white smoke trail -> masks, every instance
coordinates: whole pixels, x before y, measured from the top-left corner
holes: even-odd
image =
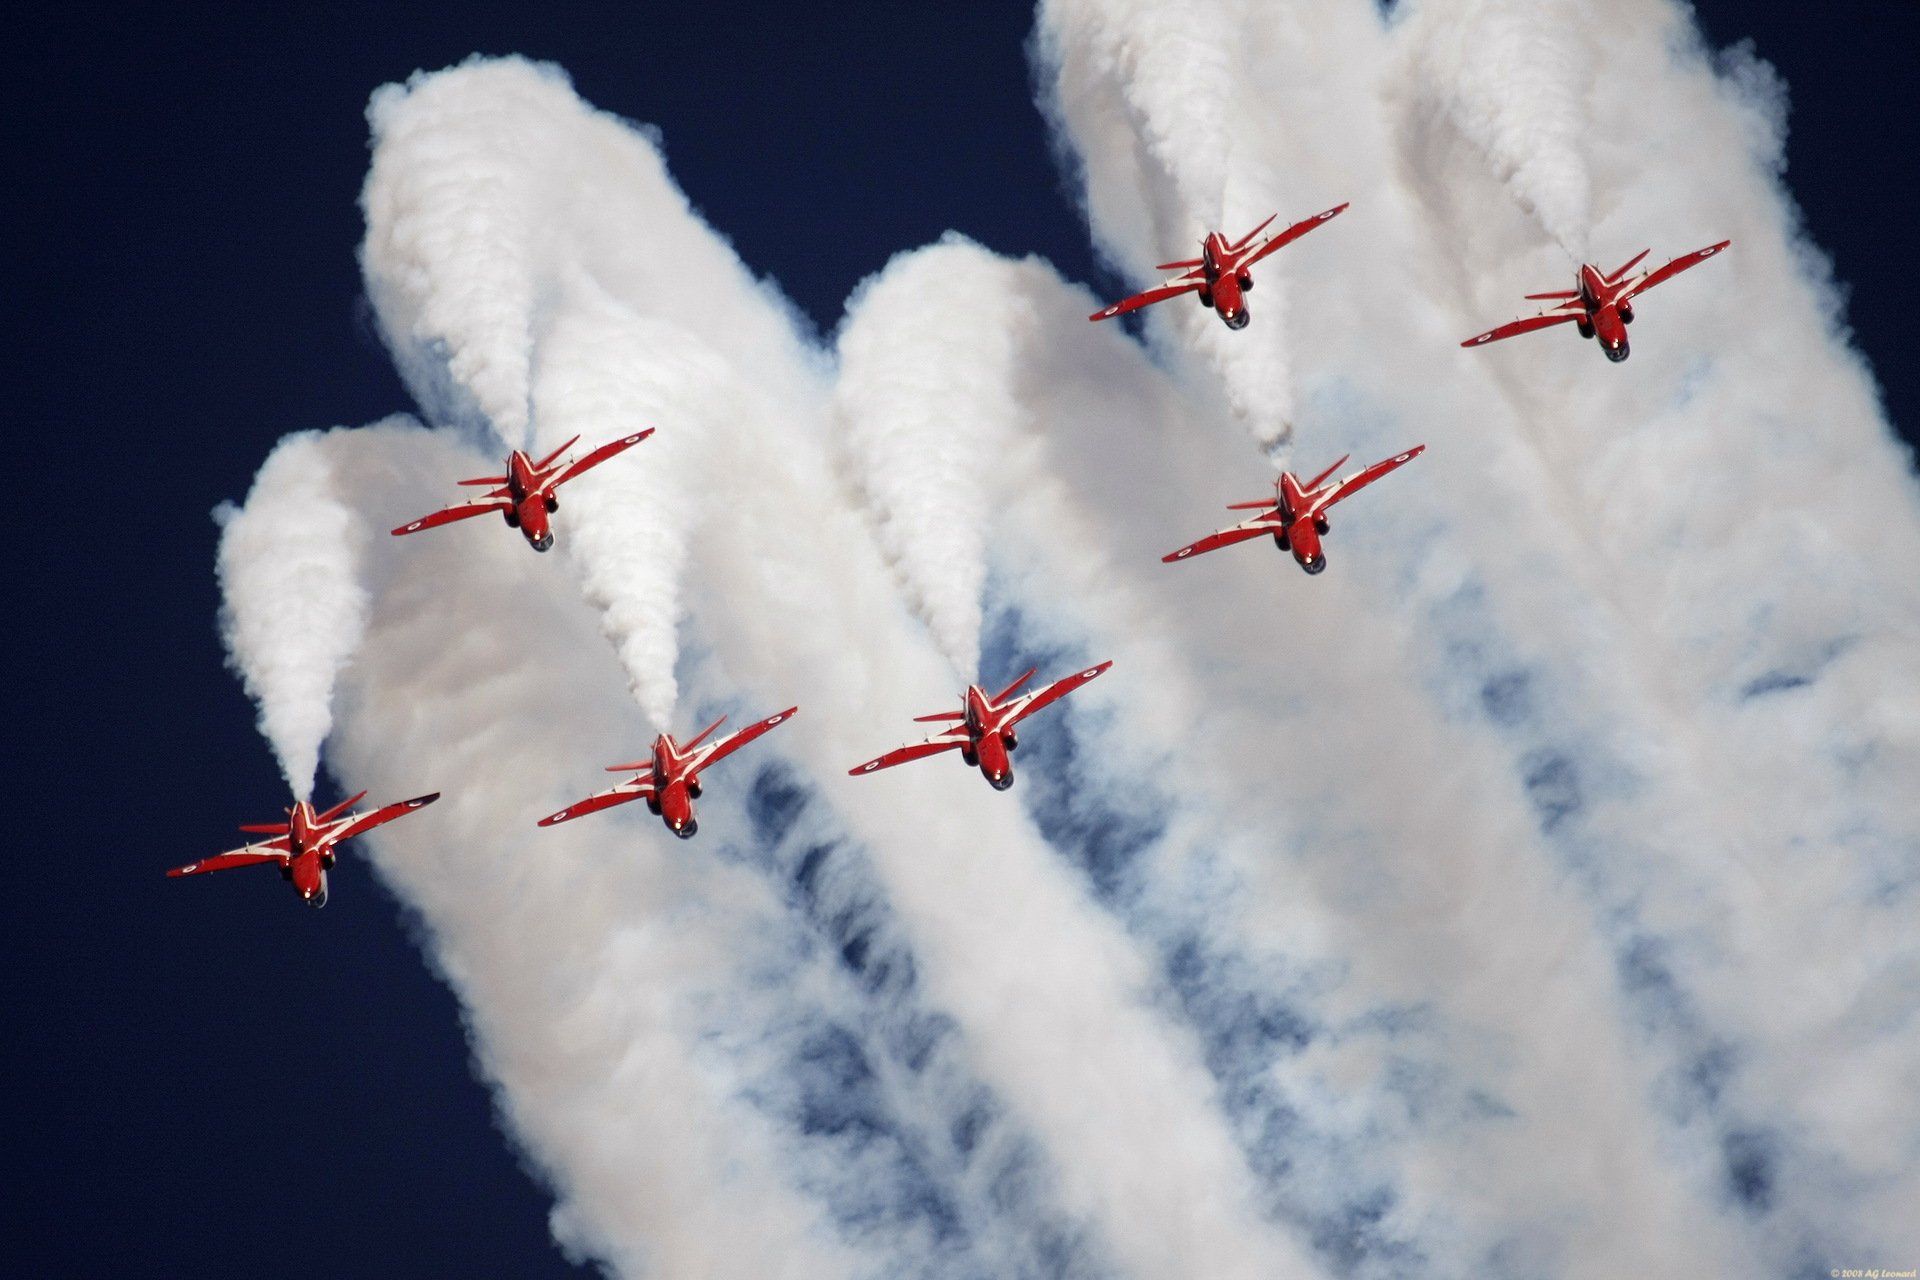
[[[676,327],[633,315],[585,279],[577,281],[541,343],[533,399],[538,411],[540,449],[550,450],[577,436],[583,449],[653,425],[657,433],[633,451],[568,484],[559,496],[567,524],[568,552],[579,566],[588,600],[601,610],[603,630],[625,667],[630,690],[657,731],[671,731],[677,699],[678,628],[681,618],[680,584],[698,495],[707,485],[699,453],[734,409],[727,368],[711,351]]]
[[[1038,10],[1034,48],[1043,73],[1042,108],[1052,122],[1063,161],[1084,179],[1084,200],[1095,243],[1139,288],[1160,279],[1153,264],[1192,257],[1199,239],[1215,229],[1236,240],[1272,213],[1288,219],[1306,216],[1248,136],[1249,121],[1233,99],[1248,77],[1245,49],[1246,17],[1227,5],[1112,4],[1086,0],[1044,0]],[[1209,380],[1217,382],[1224,406],[1272,460],[1283,461],[1294,430],[1295,403],[1284,285],[1292,265],[1269,259],[1257,273],[1257,333],[1229,333],[1212,313],[1175,300],[1150,310],[1147,321],[1168,360],[1186,362],[1197,348]]]
[[[243,510],[224,505],[214,512],[222,527],[217,567],[223,598],[222,632],[231,663],[260,709],[259,723],[297,800],[310,800],[322,745],[331,727],[334,679],[358,646],[367,623],[368,596],[358,581],[358,560],[368,533],[340,498],[324,435],[305,431],[285,438],[261,467]]]
[[[555,118],[539,109],[545,87],[536,76],[499,79],[488,96],[462,95],[445,80],[418,74],[407,86],[387,85],[374,95],[367,111],[374,138],[374,159],[361,198],[369,229],[360,254],[368,292],[403,375],[420,402],[446,412],[470,403],[508,448],[524,447],[528,426],[533,315],[546,265],[539,251],[541,231],[573,201],[567,175],[555,172]],[[447,403],[447,377],[471,399]]]
[[[964,683],[979,679],[979,637],[987,536],[1005,492],[997,477],[1022,423],[1010,372],[1017,352],[1031,338],[1032,319],[1023,301],[1022,265],[1007,262],[952,234],[935,247],[900,255],[856,292],[837,342],[841,370],[835,389],[835,425],[883,548],[936,642]]]
[[[833,825],[870,846],[877,885],[898,916],[925,1001],[958,1029],[975,1083],[955,1099],[924,1090],[892,1090],[893,1124],[955,1143],[949,1117],[985,1088],[1009,1114],[993,1133],[1030,1132],[1039,1156],[1005,1165],[1011,1135],[987,1145],[1001,1167],[1049,1171],[1039,1202],[1055,1201],[1086,1242],[1046,1245],[1029,1208],[1012,1209],[970,1149],[950,1149],[948,1195],[976,1219],[979,1257],[1055,1254],[1075,1273],[1107,1255],[1139,1275],[1196,1266],[1212,1275],[1308,1274],[1296,1248],[1252,1213],[1246,1176],[1188,1046],[1137,1003],[1143,971],[1123,935],[1086,906],[1022,814],[955,769],[853,783],[843,769],[946,693],[948,678],[898,610],[889,575],[826,460],[830,386],[779,305],[692,216],[643,138],[576,103],[555,78],[510,61],[415,80],[409,100],[385,99],[390,132],[414,99],[443,109],[507,79],[552,132],[543,165],[592,171],[625,225],[560,223],[554,250],[630,313],[660,298],[663,277],[701,274],[705,304],[687,323],[734,384],[733,420],[702,429],[709,451],[732,462],[708,474],[715,519],[693,544],[689,621],[703,643],[703,696],[801,697],[804,706],[782,745],[804,753],[805,792],[834,800]],[[610,896],[566,856],[630,859],[633,823],[605,822],[531,849],[517,826],[581,788],[583,761],[633,754],[633,744],[592,746],[612,726],[556,682],[578,677],[583,652],[525,553],[492,539],[481,562],[445,539],[427,549],[383,548],[395,576],[381,607],[397,616],[355,690],[355,732],[337,760],[346,775],[376,782],[397,758],[469,780],[447,814],[462,830],[460,869],[379,861],[430,926],[438,958],[473,1009],[479,1057],[501,1084],[517,1130],[560,1187],[568,1239],[628,1269],[663,1255],[667,1275],[700,1271],[654,1201],[665,1178],[684,1182],[698,1223],[739,1202],[713,1164],[681,1167],[688,1123],[737,1136],[757,1174],[828,1189],[725,1249],[719,1274],[760,1274],[778,1256],[789,1274],[845,1272],[792,1240],[797,1224],[871,1189],[846,1186],[868,1162],[845,1160],[846,1140],[805,1122],[784,1124],[819,1087],[811,1053],[784,1059],[772,1049],[817,978],[763,954],[793,929],[731,870],[688,863],[679,848],[619,874],[656,887]],[[625,387],[671,382],[688,346],[637,341],[641,331],[561,292],[550,324],[535,325],[542,440],[562,431],[545,413],[571,413],[583,366],[609,354],[664,365]],[[854,1221],[834,1222],[849,1247],[894,1271],[926,1261],[911,1231],[874,1239]],[[607,1093],[639,1052],[684,1064],[683,1076],[658,1098]],[[546,1079],[559,1008],[528,1008],[528,986],[577,994],[558,1079]],[[644,970],[609,958],[634,933],[653,939]],[[731,899],[739,903],[679,939],[678,915]],[[437,701],[400,692],[430,654]],[[758,1109],[744,1111],[723,1081],[754,1079]],[[935,800],[958,820],[932,831],[924,819]],[[553,654],[554,670],[531,680],[527,655]],[[609,580],[607,602],[624,604],[630,583]],[[375,475],[398,469],[375,452],[364,465]],[[470,594],[453,585],[478,574],[488,590]],[[507,550],[517,572],[495,580]],[[667,843],[650,823],[641,839]]]
[[[1614,13],[1570,0],[1404,0],[1393,12],[1403,63],[1384,86],[1397,100],[1407,141],[1402,153],[1416,181],[1460,183],[1462,165],[1444,162],[1446,138],[1435,126],[1443,120],[1484,155],[1496,177],[1576,264],[1590,260],[1592,186],[1585,153],[1602,121],[1609,130],[1615,122],[1589,113],[1588,104],[1594,89],[1594,50],[1601,26],[1615,24]]]
[[[707,1007],[733,998],[726,983],[775,908],[749,876],[712,858],[687,858],[645,815],[608,814],[598,825],[537,831],[532,820],[594,785],[598,765],[644,747],[649,732],[620,693],[621,681],[567,575],[511,538],[467,543],[412,538],[377,542],[379,595],[364,661],[353,670],[331,763],[340,774],[375,784],[433,776],[444,792],[434,829],[413,835],[396,823],[373,848],[375,866],[432,929],[435,961],[463,1000],[480,1067],[499,1087],[502,1110],[519,1139],[559,1185],[553,1231],[570,1253],[604,1259],[624,1274],[813,1276],[860,1273],[856,1255],[822,1236],[814,1208],[785,1186],[765,1130],[743,1118],[724,1064],[706,1060]],[[383,427],[342,438],[340,469],[370,511],[398,510],[474,460],[444,434]]]
[[[568,487],[559,500],[583,518],[560,517],[558,536],[572,551],[637,698],[653,723],[665,729],[676,706],[680,576],[698,491],[701,424],[730,412],[724,370],[707,351],[716,323],[706,307],[687,305],[696,281],[747,280],[739,264],[695,220],[647,141],[622,122],[583,107],[557,68],[510,59],[470,62],[460,75],[422,75],[375,93],[370,110],[375,154],[362,199],[369,225],[361,260],[387,341],[429,414],[458,422],[476,404],[502,444],[549,451],[578,434],[582,451],[670,419],[675,427]],[[689,230],[635,249],[630,227],[683,225]],[[785,329],[780,308],[762,308],[742,321],[770,333]]]
[[[1475,285],[1513,268],[1514,237],[1481,205],[1435,219],[1430,188],[1379,190],[1381,206],[1407,215],[1339,264],[1352,294],[1381,302],[1361,315],[1339,307],[1303,337],[1331,370],[1317,394],[1348,406],[1353,431],[1389,452],[1414,438],[1380,437],[1392,421],[1456,446],[1423,459],[1422,485],[1367,518],[1372,527],[1432,550],[1439,519],[1474,574],[1401,551],[1406,594],[1362,628],[1402,628],[1424,608],[1451,669],[1434,677],[1513,745],[1514,768],[1555,852],[1581,870],[1613,971],[1558,973],[1585,985],[1584,1007],[1602,1020],[1617,980],[1629,1033],[1607,1074],[1616,1143],[1638,1130],[1643,1174],[1609,1188],[1569,1178],[1564,1204],[1612,1205],[1595,1223],[1639,1222],[1633,1245],[1587,1231],[1576,1254],[1604,1275],[1652,1238],[1673,1242],[1710,1269],[1729,1254],[1701,1248],[1685,1196],[1725,1197],[1761,1221],[1745,1247],[1767,1257],[1808,1248],[1815,1224],[1842,1218],[1885,1239],[1893,1196],[1906,1191],[1883,1153],[1862,1161],[1882,1212],[1842,1206],[1820,1166],[1846,1141],[1795,1150],[1814,1099],[1746,1094],[1747,1083],[1830,1041],[1832,1013],[1808,1006],[1786,1045],[1764,1051],[1738,970],[1769,991],[1797,985],[1784,970],[1820,949],[1755,947],[1735,937],[1818,937],[1841,925],[1813,903],[1862,904],[1830,880],[1849,860],[1825,858],[1816,889],[1771,903],[1744,893],[1732,849],[1865,846],[1881,891],[1910,877],[1914,809],[1873,776],[1808,770],[1782,743],[1808,740],[1807,708],[1779,707],[1799,728],[1745,729],[1769,689],[1845,689],[1821,632],[1874,634],[1858,670],[1878,707],[1913,706],[1914,671],[1889,639],[1913,628],[1914,496],[1852,354],[1834,348],[1822,319],[1830,306],[1800,273],[1766,138],[1778,107],[1739,100],[1737,87],[1768,82],[1746,70],[1717,83],[1697,54],[1685,59],[1685,20],[1665,4],[1620,9],[1596,113],[1616,124],[1594,161],[1613,208],[1647,226],[1685,226],[1753,245],[1758,261],[1715,289],[1700,279],[1666,288],[1642,309],[1668,308],[1661,341],[1712,354],[1713,364],[1640,350],[1625,379],[1594,379],[1593,352],[1542,338],[1493,355],[1500,388],[1491,398],[1445,341],[1479,327],[1458,308],[1406,296],[1408,278],[1457,297],[1450,262]],[[1311,21],[1326,39],[1291,62],[1251,59],[1250,108],[1278,120],[1297,115],[1296,85],[1324,95],[1334,67],[1356,101],[1382,82],[1383,44],[1362,15],[1325,9]],[[1405,169],[1361,115],[1275,141],[1274,161],[1302,173],[1336,162],[1388,179]],[[1911,719],[1841,702],[1826,722],[1840,731],[1832,750],[1911,758]],[[1822,511],[1807,492],[1805,422],[1834,422],[1844,440],[1818,472],[1862,498],[1845,513]],[[1656,1123],[1682,1122],[1693,1193],[1660,1175]],[[1428,500],[1484,491],[1502,520],[1455,524]],[[1531,1180],[1482,1204],[1546,1203],[1538,1162],[1508,1159],[1488,1167],[1526,1169]],[[1332,771],[1304,787],[1355,789],[1352,749],[1324,753]],[[1512,938],[1512,920],[1573,922],[1505,900],[1488,937]],[[1780,518],[1800,529],[1796,556],[1816,572],[1780,573]],[[1315,702],[1379,701],[1390,665],[1340,699],[1324,688]],[[1795,800],[1760,803],[1753,777],[1792,778]],[[1728,313],[1768,316],[1764,338],[1708,322]],[[1379,795],[1379,810],[1449,811]],[[1859,1114],[1912,1134],[1883,1104]],[[1509,980],[1484,1007],[1493,1018],[1517,989]],[[1754,690],[1730,720],[1727,692]],[[1883,1074],[1869,1096],[1903,1096]],[[1884,954],[1897,973],[1912,963],[1897,949]],[[1379,371],[1380,350],[1396,352],[1390,377]],[[1432,966],[1433,937],[1412,957]],[[1744,524],[1752,549],[1727,541]],[[1740,654],[1752,678],[1725,669]],[[1430,827],[1406,846],[1435,844]],[[1641,1097],[1667,1100],[1648,1116]],[[1786,1210],[1800,1196],[1820,1207]]]
[[[1920,504],[1778,183],[1778,104],[1751,62],[1716,74],[1667,0],[1624,0],[1592,56],[1593,113],[1613,124],[1585,152],[1602,241],[1733,236],[1736,250],[1650,296],[1624,368],[1554,332],[1477,353],[1454,345],[1512,299],[1536,238],[1473,148],[1418,155],[1390,86],[1407,37],[1363,4],[1211,9],[1209,47],[1234,49],[1225,126],[1237,175],[1354,198],[1353,224],[1315,236],[1315,322],[1286,337],[1300,381],[1303,466],[1430,444],[1427,456],[1334,512],[1331,571],[1309,581],[1261,542],[1175,567],[1157,561],[1264,486],[1216,415],[1231,388],[1166,348],[1163,371],[1047,271],[949,244],[894,262],[844,326],[844,386],[673,189],[650,146],[523,63],[480,64],[415,83],[445,102],[509,81],[554,128],[556,171],[594,173],[621,218],[557,223],[556,250],[593,288],[548,290],[531,332],[542,441],[589,417],[655,406],[663,446],[700,386],[731,388],[726,407],[683,432],[725,466],[657,471],[705,492],[679,604],[615,575],[605,605],[686,614],[685,701],[721,710],[803,704],[795,721],[713,776],[694,846],[625,811],[547,833],[527,827],[649,736],[562,574],[512,541],[380,540],[372,643],[350,670],[331,763],[359,786],[433,781],[449,799],[375,848],[379,868],[422,915],[515,1133],[558,1188],[561,1239],[631,1274],[1800,1274],[1854,1251],[1913,1252],[1920,962],[1912,926],[1920,847]],[[1187,199],[1152,150],[1214,121],[1212,99],[1125,97],[1089,6],[1041,40],[1100,238],[1163,254],[1153,220]],[[1020,809],[942,760],[863,780],[840,775],[946,696],[948,649],[973,640],[987,669],[1117,656],[1116,670],[1022,735]],[[355,500],[397,518],[467,462],[445,438],[389,429],[345,436]],[[956,552],[896,526],[876,546],[829,464],[836,410],[870,506],[930,476],[967,535]],[[661,538],[610,484],[567,508],[583,546],[613,521]],[[960,386],[993,471],[944,452],[940,399]],[[664,274],[687,263],[713,290],[684,318],[657,313]],[[942,323],[888,334],[879,323],[917,291]],[[904,615],[900,580],[943,653]],[[872,376],[880,353],[920,376]]]

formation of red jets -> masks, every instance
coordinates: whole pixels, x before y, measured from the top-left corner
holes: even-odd
[[[1112,664],[1107,660],[1020,695],[1038,669],[1031,669],[994,696],[971,684],[961,696],[961,709],[916,718],[946,726],[922,741],[897,748],[848,771],[855,777],[953,750],[997,791],[1012,787],[1018,723],[1104,673]],[[648,759],[607,767],[633,776],[542,818],[536,825],[545,828],[638,799],[679,838],[691,838],[698,829],[694,803],[702,794],[702,772],[797,714],[792,707],[708,743],[724,717],[683,744],[664,732],[656,737]],[[306,903],[323,906],[337,845],[438,800],[437,792],[358,814],[347,812],[365,792],[320,813],[304,799],[287,810],[287,823],[241,827],[269,838],[168,872],[168,876],[186,876],[263,863],[274,863]],[[1331,528],[1326,513],[1332,506],[1422,454],[1424,444],[1331,481],[1346,456],[1304,483],[1289,470],[1280,472],[1273,497],[1229,506],[1260,513],[1162,557],[1170,563],[1267,535],[1309,575],[1320,573],[1327,565],[1321,541]],[[1475,347],[1553,325],[1573,323],[1583,338],[1595,339],[1611,362],[1627,360],[1635,297],[1728,248],[1724,240],[1630,277],[1646,250],[1609,275],[1591,263],[1579,266],[1575,289],[1527,296],[1553,306],[1468,339],[1461,346]],[[508,455],[504,475],[458,481],[488,492],[391,530],[398,537],[496,511],[541,553],[551,548],[558,487],[653,435],[651,427],[602,445],[581,457],[564,457],[578,436],[538,462],[519,449]],[[1179,274],[1089,316],[1098,322],[1191,292],[1232,331],[1251,323],[1246,294],[1253,288],[1252,265],[1345,211],[1344,203],[1263,237],[1274,216],[1235,242],[1214,231],[1201,241],[1199,258],[1160,265]]]

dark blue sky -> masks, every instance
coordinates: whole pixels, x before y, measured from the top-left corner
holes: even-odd
[[[560,61],[589,102],[662,127],[675,177],[755,270],[773,275],[821,326],[831,327],[850,288],[892,255],[955,227],[1005,253],[1040,252],[1081,280],[1095,270],[1032,105],[1024,50],[1029,7],[992,1],[952,6],[669,6],[334,5],[313,13],[268,6],[163,23],[144,10],[91,9],[23,33],[12,67],[17,294],[11,322],[24,410],[15,423],[17,634],[14,883],[4,905],[16,1007],[8,1057],[7,1199],[15,1222],[0,1268],[15,1274],[553,1274],[571,1270],[546,1240],[547,1198],[493,1129],[488,1094],[472,1079],[456,1006],[422,961],[408,919],[349,852],[325,912],[306,911],[266,872],[169,883],[164,868],[228,846],[236,823],[273,817],[285,790],[216,638],[213,505],[241,497],[273,441],[291,429],[362,423],[410,406],[365,316],[356,259],[370,89],[481,50]],[[1794,90],[1788,179],[1851,293],[1851,317],[1900,423],[1920,424],[1909,306],[1917,130],[1906,100],[1920,17],[1911,4],[1708,0],[1697,6],[1715,44],[1751,36]]]

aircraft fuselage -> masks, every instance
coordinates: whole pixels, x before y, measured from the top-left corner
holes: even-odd
[[[701,789],[698,779],[683,772],[688,758],[669,734],[661,734],[655,741],[653,756],[654,795],[649,807],[677,837],[687,840],[696,834],[698,826],[694,803]]]
[[[517,528],[536,551],[544,552],[551,547],[554,540],[549,516],[557,509],[557,501],[553,494],[542,491],[539,474],[535,471],[531,458],[523,451],[515,450],[508,459],[507,485],[512,506],[505,515],[508,526]]]
[[[1224,236],[1217,232],[1211,232],[1202,244],[1202,263],[1207,285],[1197,294],[1202,304],[1214,309],[1228,329],[1237,330],[1244,328],[1250,321],[1250,310],[1243,295],[1253,287],[1250,273],[1239,269],[1236,255],[1232,253]]]
[[[1608,284],[1598,268],[1584,263],[1579,272],[1578,291],[1586,316],[1576,324],[1583,337],[1596,339],[1609,360],[1617,363],[1626,360],[1631,353],[1625,326],[1632,322],[1633,314],[1630,302],[1619,301],[1619,295],[1625,290],[1625,283]]]
[[[291,882],[304,902],[317,908],[325,905],[327,898],[327,872],[336,860],[330,843],[324,840],[324,829],[318,824],[312,805],[306,801],[298,801],[288,812],[288,837],[290,858],[283,868],[283,877]]]
[[[992,706],[983,690],[976,686],[969,686],[965,698],[965,723],[970,740],[962,753],[964,762],[977,768],[995,790],[1006,790],[1013,785],[1015,778],[1010,756],[1018,742],[1014,729],[1000,727],[998,722],[1000,713]]]
[[[1296,514],[1306,510],[1310,504],[1309,496],[1300,481],[1290,472],[1283,472],[1280,479],[1278,509],[1282,529],[1274,535],[1276,545],[1289,553],[1307,574],[1317,574],[1324,570],[1326,562],[1320,539],[1328,527],[1325,518],[1302,519]]]

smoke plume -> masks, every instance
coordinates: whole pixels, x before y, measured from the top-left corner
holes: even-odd
[[[556,1240],[626,1276],[1435,1276],[1806,1275],[1854,1258],[1920,1255],[1913,1062],[1920,1058],[1920,573],[1920,496],[1780,177],[1778,81],[1750,58],[1714,59],[1671,0],[1613,4],[1601,40],[1565,6],[1145,6],[1060,0],[1039,13],[1041,90],[1097,242],[1133,278],[1207,224],[1353,200],[1353,212],[1273,259],[1254,302],[1282,293],[1308,322],[1228,333],[1189,302],[1147,325],[1152,348],[1103,323],[1088,287],[956,239],[901,254],[855,296],[830,352],[690,209],[647,134],[582,105],[555,69],[478,61],[379,93],[365,263],[390,341],[438,429],[392,422],[327,438],[334,492],[376,527],[479,465],[463,404],[541,444],[656,425],[659,435],[563,493],[559,532],[578,573],[505,537],[377,539],[344,574],[371,596],[365,645],[343,675],[328,765],[353,788],[433,782],[447,798],[374,842],[375,861],[457,994],[511,1136],[554,1190]],[[1553,280],[1543,232],[1614,258],[1733,240],[1733,250],[1646,295],[1621,367],[1563,328],[1470,352],[1456,345]],[[1328,572],[1308,579],[1264,540],[1162,564],[1272,482],[1228,417],[1270,413],[1263,438],[1313,470],[1429,450],[1331,513]],[[956,678],[1054,677],[1111,656],[1112,672],[1021,727],[1018,788],[1001,796],[948,756],[857,779],[846,768],[924,730],[909,718],[955,707]],[[637,804],[544,831],[533,820],[593,789],[661,729],[797,704],[798,716],[708,773],[698,838],[680,843]],[[244,530],[266,566],[352,536],[309,537],[300,437],[273,455],[223,544],[223,582],[250,687],[303,637],[227,563]],[[604,196],[517,222],[528,202],[590,175]],[[709,284],[701,309],[670,314],[659,282],[691,269]],[[436,204],[456,172],[493,179]]]

